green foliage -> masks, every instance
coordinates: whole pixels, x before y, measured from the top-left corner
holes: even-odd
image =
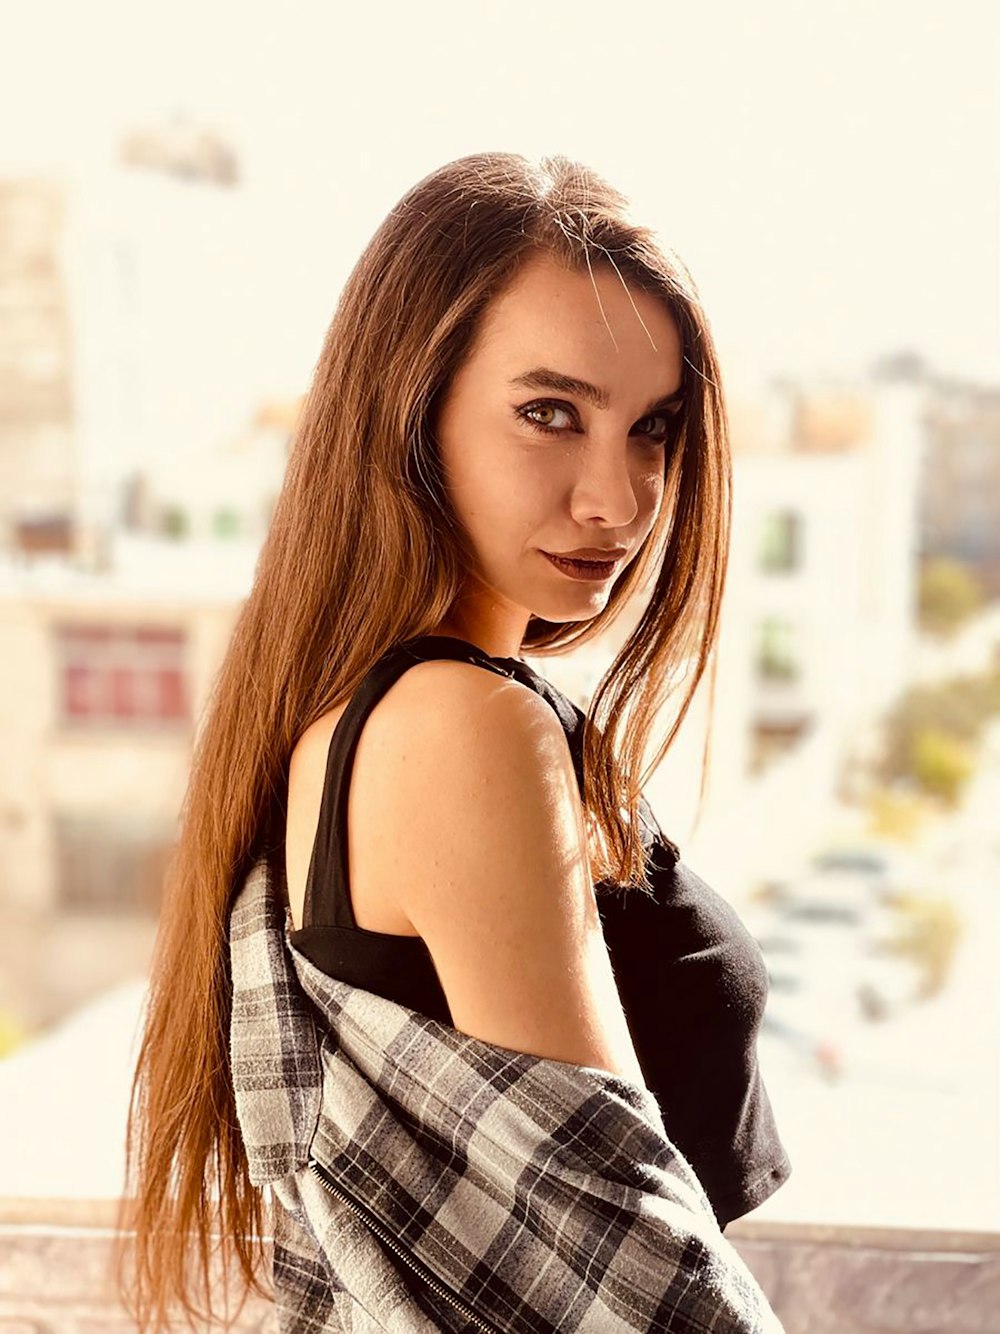
[[[926,999],[940,992],[949,979],[957,948],[964,933],[963,919],[954,904],[946,898],[909,893],[898,896],[895,905],[901,919],[898,933],[884,943],[889,952],[901,955],[915,964],[920,972],[917,999]]]
[[[939,637],[951,637],[985,602],[985,591],[967,566],[961,561],[948,557],[935,557],[923,563],[919,572],[918,601],[920,626],[923,630]]]
[[[916,732],[912,739],[912,751],[911,766],[913,774],[922,788],[951,805],[956,804],[963,788],[974,769],[974,757],[968,746],[948,733],[932,728],[925,728]]]
[[[928,818],[933,813],[933,805],[924,794],[917,792],[906,793],[882,787],[875,789],[869,796],[867,806],[868,821],[867,832],[874,837],[887,839],[901,843],[911,843],[918,838]]]
[[[985,723],[1000,712],[1000,669],[988,673],[959,677],[940,684],[916,686],[906,691],[884,721],[882,754],[876,768],[878,778],[885,784],[912,782],[930,794],[952,800],[970,771],[975,751]]]

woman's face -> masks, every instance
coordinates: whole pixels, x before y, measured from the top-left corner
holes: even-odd
[[[530,614],[555,622],[590,619],[602,610],[614,585],[651,530],[661,503],[682,373],[680,333],[662,300],[624,284],[610,265],[594,266],[593,275],[571,271],[547,254],[532,257],[485,312],[475,346],[457,373],[439,413],[437,435],[449,496],[477,559],[464,594],[440,630],[469,638],[496,655],[517,656]],[[550,556],[592,548],[619,557],[592,579],[551,561]]]

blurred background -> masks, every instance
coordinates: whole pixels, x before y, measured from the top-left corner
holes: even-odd
[[[849,1286],[884,1297],[878,1329],[1000,1329],[1000,207],[1000,9],[992,3],[680,4],[389,4],[380,6],[70,3],[5,4],[0,149],[0,1256],[0,1319],[28,1312],[53,1331],[96,1296],[83,1278],[55,1304],[32,1277],[32,1229],[52,1220],[89,1238],[120,1189],[125,1106],[165,860],[175,836],[194,735],[268,525],[300,405],[343,282],[381,217],[418,178],[456,156],[486,149],[573,155],[599,169],[691,267],[721,351],[734,450],[734,527],[714,701],[703,685],[671,753],[646,784],[647,797],[687,863],[734,904],[761,945],[771,979],[760,1061],[794,1175],[734,1233],[770,1293],[783,1273],[786,1328],[874,1330],[857,1302],[848,1316],[831,1295]],[[609,641],[567,658],[531,661],[584,706],[616,646]],[[856,1269],[879,1255],[913,1268],[927,1324],[910,1314],[899,1270]],[[817,1280],[798,1294],[825,1307],[807,1323],[789,1296],[806,1254]],[[710,770],[705,801],[697,796],[710,716]]]

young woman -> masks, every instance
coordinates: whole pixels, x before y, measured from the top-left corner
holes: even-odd
[[[214,1233],[225,1239],[247,1284],[258,1281],[264,1216],[237,1114],[229,1047],[234,1002],[226,929],[236,890],[263,855],[287,904],[288,943],[322,975],[376,993],[479,1043],[618,1077],[653,1092],[672,1142],[693,1166],[722,1227],[776,1190],[790,1171],[757,1070],[756,1038],[768,985],[762,957],[734,911],[682,862],[642,796],[640,767],[667,698],[681,696],[658,758],[669,748],[713,652],[728,555],[730,462],[720,373],[707,320],[684,264],[626,216],[626,200],[581,164],[497,153],[461,158],[420,181],[385,218],[348,279],[315,370],[266,542],[200,730],[164,909],[130,1119],[134,1306],[143,1329],[158,1327],[172,1301],[193,1312]],[[644,608],[584,714],[524,659],[576,649],[604,631],[641,595]]]

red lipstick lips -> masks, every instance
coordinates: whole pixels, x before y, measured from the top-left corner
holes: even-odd
[[[625,553],[623,548],[608,549],[583,549],[579,552],[556,554],[547,552],[543,553],[555,567],[568,576],[580,580],[595,582],[605,581],[614,574],[620,563],[620,557]]]

